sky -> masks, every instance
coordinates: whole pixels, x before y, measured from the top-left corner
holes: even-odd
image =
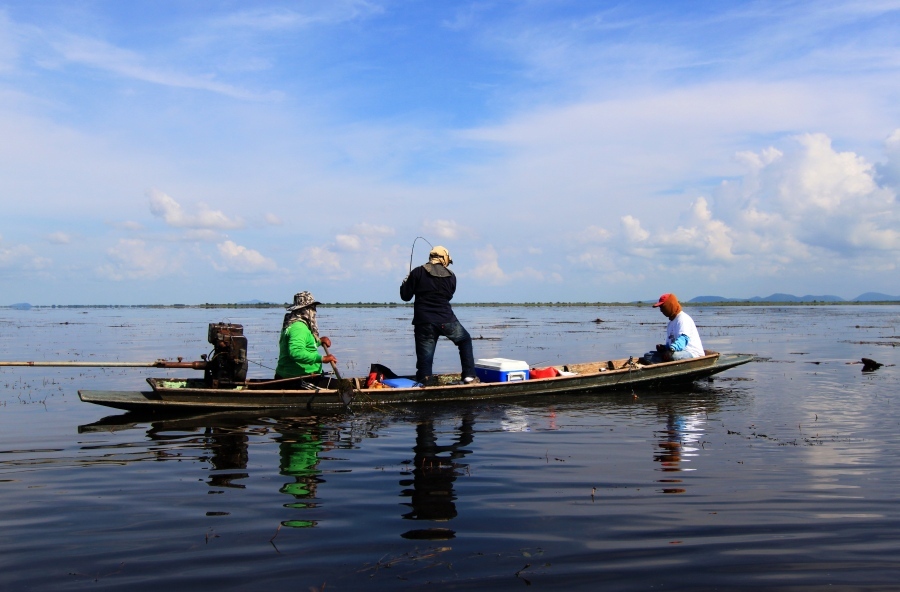
[[[250,301],[287,302],[304,289],[323,302],[399,302],[399,287],[412,265],[425,264],[430,244],[448,247],[458,279],[458,302],[628,302],[674,291],[683,301],[698,296],[834,295],[849,299],[870,291],[900,296],[900,0],[653,1],[518,0],[437,2],[426,0],[237,1],[121,0],[0,0],[0,304],[188,304]]]

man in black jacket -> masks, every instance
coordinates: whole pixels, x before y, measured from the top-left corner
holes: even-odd
[[[409,301],[415,298],[413,320],[417,361],[416,380],[424,384],[431,377],[434,354],[438,338],[443,335],[449,339],[458,347],[461,365],[461,382],[468,383],[475,381],[474,361],[471,335],[459,322],[449,304],[456,290],[456,277],[448,267],[452,262],[448,250],[441,246],[436,246],[429,252],[429,262],[412,270],[400,287],[400,295],[403,301]]]

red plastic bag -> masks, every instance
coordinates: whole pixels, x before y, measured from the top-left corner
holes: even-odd
[[[532,379],[547,378],[559,376],[560,372],[554,367],[550,367],[541,369],[532,368],[530,371],[529,378]]]

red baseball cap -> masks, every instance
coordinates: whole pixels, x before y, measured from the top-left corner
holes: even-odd
[[[669,298],[672,294],[664,294],[659,297],[658,303],[654,304],[653,303],[653,307],[659,307],[663,305]]]

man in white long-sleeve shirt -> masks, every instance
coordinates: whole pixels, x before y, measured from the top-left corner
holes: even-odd
[[[680,360],[704,356],[705,352],[696,326],[692,318],[684,312],[674,293],[662,294],[653,307],[658,308],[669,320],[667,327],[666,343],[656,345],[656,351],[649,361],[657,362]]]

